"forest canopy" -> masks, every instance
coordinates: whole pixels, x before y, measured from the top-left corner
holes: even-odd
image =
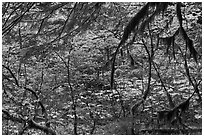
[[[153,134],[202,134],[202,2],[197,2],[2,2],[2,135],[20,135],[71,134],[75,135],[82,134],[108,135],[113,134],[123,135],[128,134]]]

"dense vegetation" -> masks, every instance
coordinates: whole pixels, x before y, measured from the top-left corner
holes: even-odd
[[[202,122],[202,53],[202,4],[193,2],[189,3],[164,3],[158,2],[142,3],[119,3],[115,2],[109,3],[78,2],[58,3],[31,3],[3,2],[2,7],[2,125],[2,134],[121,134],[201,134]]]

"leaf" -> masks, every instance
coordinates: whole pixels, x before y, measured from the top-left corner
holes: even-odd
[[[133,66],[135,65],[135,63],[134,59],[131,54],[129,55],[130,59],[130,65]]]
[[[155,17],[156,16],[160,14],[161,13],[165,14],[164,13],[164,10],[165,12],[169,4],[168,2],[159,2],[155,4],[153,3],[152,3],[149,5],[153,7],[156,6],[156,8],[152,15],[149,17],[143,22],[142,23],[139,30],[142,32],[143,32],[146,26],[151,22],[152,22],[152,21]]]
[[[196,118],[194,119],[202,119],[202,115],[198,114],[197,113],[194,117]]]
[[[198,53],[195,49],[193,45],[193,41],[189,38],[186,32],[183,27],[180,27],[180,30],[182,35],[184,39],[185,41],[186,39],[186,46],[187,46],[189,50],[191,55],[193,55],[193,57],[196,63],[197,63],[197,59]]]
[[[144,6],[143,7],[130,21],[126,27],[125,27],[123,36],[121,41],[119,45],[123,44],[128,38],[131,32],[134,31],[135,27],[138,26],[142,19],[147,16],[149,7],[149,3],[148,3]]]
[[[166,118],[167,115],[169,111],[167,110],[163,110],[161,111],[157,111],[158,120],[160,120],[160,121]]]
[[[167,45],[167,47],[166,52],[169,53],[169,49],[172,43],[172,38],[174,37],[168,37],[165,39],[163,39],[167,41],[165,41]]]
[[[188,34],[187,36],[186,32],[183,27],[180,27],[180,31],[184,39],[187,40],[188,38]]]
[[[169,49],[172,44],[173,41],[174,43],[174,39],[173,36],[168,37],[160,38],[161,42],[162,42],[167,45],[166,51],[167,55],[169,53]]]
[[[189,105],[190,101],[189,102],[190,99],[191,98],[188,99],[177,106],[178,109],[181,109],[182,113],[183,112],[189,109]]]
[[[121,57],[125,56],[123,54],[123,50],[121,48],[120,51]]]
[[[176,59],[175,54],[175,46],[174,39],[176,38],[172,37],[171,41],[173,53],[174,61]]]
[[[190,51],[190,53],[193,57],[196,63],[197,63],[197,56],[198,54],[193,45],[193,41],[190,39],[188,39],[187,42],[188,47]]]
[[[176,114],[177,110],[175,109],[170,110],[167,114],[167,119],[168,121],[172,121],[172,120]]]
[[[182,20],[181,7],[181,2],[178,2],[176,6],[176,11],[177,17],[179,21],[180,27],[182,27]]]

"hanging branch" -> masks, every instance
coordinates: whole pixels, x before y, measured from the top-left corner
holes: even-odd
[[[72,106],[74,118],[74,134],[77,135],[77,116],[76,107],[76,103],[74,95],[74,92],[71,84],[70,71],[70,56],[68,57],[67,66],[68,67],[67,70],[68,82],[71,93],[72,102]],[[69,53],[70,54],[72,50],[70,50]]]
[[[23,3],[21,3],[17,6],[16,7],[10,14],[4,22],[3,26],[2,24],[2,29],[6,27],[5,26],[13,13],[23,5]],[[2,15],[2,17],[3,17],[3,16]]]
[[[148,83],[147,88],[144,93],[143,98],[145,101],[150,91],[151,76],[152,74],[151,70],[152,68],[152,63],[153,53],[150,53],[145,43],[144,39],[142,39],[143,44],[146,51],[148,55],[149,70],[148,73]]]
[[[7,88],[7,89],[11,91],[13,90],[7,87],[4,86],[6,85],[2,84],[3,90],[4,92],[2,93],[5,93],[10,100],[11,100],[16,104],[20,106],[24,106],[23,105],[19,100],[14,97],[14,95],[13,95],[9,92],[8,92],[4,89]]]
[[[73,113],[74,117],[74,134],[77,135],[77,117],[76,108],[76,104],[74,96],[74,92],[71,84],[70,75],[70,55],[68,58],[67,62],[56,52],[55,52],[57,55],[63,62],[67,70],[67,80],[71,94],[72,104]],[[71,53],[72,49],[69,51],[69,55]]]
[[[159,77],[161,84],[165,91],[167,96],[167,100],[168,98],[170,108],[174,108],[176,106],[174,104],[171,96],[168,92],[164,83],[158,70],[156,66],[155,62],[153,62],[153,66],[156,72],[157,72],[157,76]]]
[[[125,28],[124,31],[122,38],[119,44],[118,45],[116,50],[113,56],[112,66],[111,73],[111,81],[110,86],[111,84],[111,89],[113,89],[114,81],[115,64],[116,57],[118,52],[119,52],[120,47],[125,43],[132,31],[134,31],[136,26],[138,26],[141,21],[146,15],[148,12],[149,3],[148,3],[133,17]]]
[[[40,101],[38,96],[36,92],[33,90],[25,86],[24,87],[20,86],[18,81],[14,74],[9,67],[8,67],[4,65],[1,65],[8,70],[13,78],[14,78],[16,86],[20,88],[22,88],[32,93],[32,95],[34,95],[36,99],[37,101],[38,99],[38,102],[42,110],[42,115],[43,113],[47,121],[47,113],[45,108],[42,102]],[[8,78],[6,78],[10,80],[9,81],[11,80]]]
[[[32,128],[41,130],[42,131],[46,133],[47,134],[56,135],[56,132],[50,128],[46,126],[43,126],[37,123],[32,119],[31,119],[27,121],[28,125],[28,128],[32,129]]]
[[[9,33],[14,26],[20,22],[20,21],[28,11],[32,8],[35,3],[33,3],[35,2],[31,3],[29,7],[27,9],[23,14],[13,21],[8,25],[2,29],[2,33],[3,37],[6,33]]]
[[[197,64],[197,58],[198,54],[193,45],[193,42],[188,36],[182,25],[182,21],[181,6],[181,2],[178,2],[176,6],[176,10],[178,21],[179,19],[180,30],[183,37],[186,42],[186,48],[187,46],[190,52],[190,55],[193,55],[193,58]]]
[[[151,3],[150,4],[150,5],[153,9],[155,6],[155,9],[152,14],[148,17],[147,18],[147,19],[142,22],[140,26],[139,31],[142,32],[146,29],[144,28],[147,27],[149,23],[153,21],[155,17],[161,13],[165,14],[164,13],[164,10],[165,12],[169,4],[169,2],[153,2]]]
[[[187,79],[188,77],[189,82],[193,87],[195,92],[196,92],[198,96],[200,101],[202,100],[202,98],[199,92],[198,85],[194,77],[190,75],[189,67],[188,66],[187,62],[186,55],[184,55],[180,47],[179,48],[179,49],[184,60],[184,66],[186,73]],[[195,85],[194,83],[192,79],[192,77],[195,81]]]
[[[43,27],[43,25],[46,19],[48,19],[49,15],[50,17],[54,11],[53,9],[47,16],[43,18],[40,24],[40,26],[37,33],[35,34],[38,35]]]
[[[141,10],[133,17],[125,28],[124,31],[122,38],[119,44],[118,45],[113,57],[113,59],[111,71],[111,81],[110,86],[111,84],[111,89],[113,89],[114,81],[115,63],[116,57],[118,52],[121,47],[127,40],[131,33],[132,32],[136,31],[135,29],[137,26],[138,28],[141,22],[141,24],[140,29],[138,30],[143,31],[146,26],[153,20],[155,16],[162,12],[164,13],[164,12],[167,8],[169,4],[169,3],[152,2],[148,2],[147,4],[143,6]],[[155,6],[156,8],[151,16],[148,19],[147,16],[148,16],[150,7],[154,8]],[[144,19],[147,18],[146,20]]]
[[[176,59],[175,54],[175,37],[179,34],[180,30],[180,28],[178,28],[172,36],[166,37],[160,37],[159,40],[165,44],[167,45],[166,52],[168,54],[169,54],[169,50],[172,45],[173,54],[172,52],[174,59]]]
[[[67,24],[70,19],[71,14],[73,13],[78,3],[76,2],[74,6],[70,12],[62,28],[61,32],[60,32],[58,37],[56,38],[59,38],[62,34],[64,30],[67,25]],[[70,24],[69,23],[69,25],[70,25]]]
[[[193,41],[189,38],[186,32],[182,26],[180,29],[180,30],[183,37],[186,42],[186,48],[187,46],[190,52],[190,55],[192,55],[194,60],[195,60],[196,64],[197,62],[198,52],[196,51],[193,45]]]
[[[3,67],[7,69],[10,73],[14,80],[16,85],[19,87],[19,84],[17,79],[14,74],[9,67],[8,67],[4,65],[2,65]]]
[[[15,116],[11,114],[6,110],[2,109],[2,118],[5,118],[6,120],[10,120],[15,122],[24,123],[26,122],[23,118]]]
[[[24,123],[24,125],[28,125],[19,133],[22,134],[23,134],[26,129],[38,129],[46,133],[47,134],[56,135],[56,132],[50,128],[45,126],[43,126],[37,123],[32,119],[26,120],[22,118],[15,115],[10,114],[8,111],[4,110],[2,110],[3,114],[3,118],[8,119],[6,120],[10,120],[14,122]],[[25,124],[26,123],[28,124]]]
[[[44,81],[44,68],[42,68],[41,75],[41,80],[39,88],[40,92],[42,89],[42,88]]]
[[[45,119],[47,115],[47,114],[46,110],[44,106],[40,100],[39,102],[39,98],[36,92],[31,89],[27,87],[22,87],[26,90],[29,91],[35,96],[36,100],[38,100],[39,105],[41,106],[42,112],[44,115],[45,113]]]
[[[6,9],[3,9],[4,5],[2,3],[2,19],[7,11],[8,13],[8,9],[10,4],[9,2],[4,4],[6,5],[5,8]],[[7,19],[7,21],[9,17],[10,19],[11,13]],[[15,11],[15,10],[14,9],[14,11]]]

